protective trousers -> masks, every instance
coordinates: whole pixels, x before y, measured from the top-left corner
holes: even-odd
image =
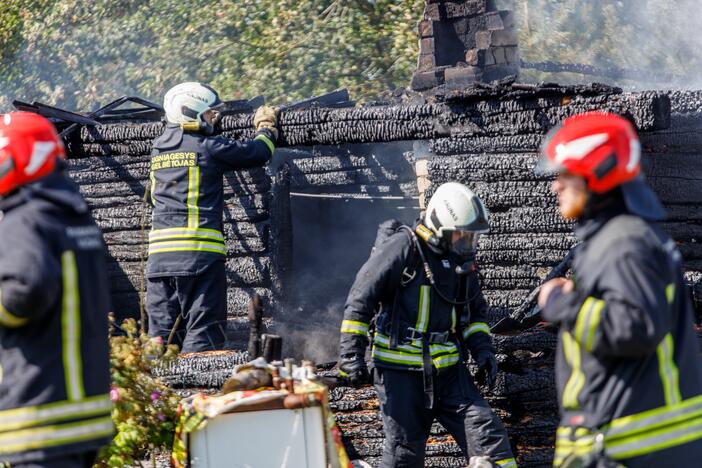
[[[227,308],[226,299],[226,278],[224,260],[213,262],[202,274],[195,276],[180,276],[148,278],[146,304],[149,320],[149,336],[161,336],[165,343],[179,315],[183,317],[171,343],[180,345],[182,353],[221,349],[224,345]]]
[[[423,376],[421,372],[379,368],[374,369],[374,381],[380,402],[385,434],[385,441],[380,468],[420,468],[424,466],[425,448],[432,424],[435,419],[453,436],[467,459],[471,456],[488,455],[500,466],[512,468],[517,466],[509,444],[508,436],[501,422],[480,394],[471,378],[460,380],[460,372],[469,372],[459,363],[434,375],[434,407],[430,409],[425,408]]]

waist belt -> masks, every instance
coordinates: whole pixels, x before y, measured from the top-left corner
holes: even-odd
[[[395,348],[397,344],[414,344],[413,341],[420,341],[425,342],[428,344],[444,344],[455,341],[451,339],[451,331],[437,332],[424,332],[412,327],[407,327],[403,336],[399,337],[398,342],[394,347],[392,344],[392,339],[390,347]],[[388,321],[381,318],[382,314],[376,322],[376,327],[378,331],[392,338],[393,332],[393,320]],[[399,331],[397,334],[400,335]]]
[[[622,460],[652,453],[702,439],[702,395],[672,405],[657,408],[640,413],[615,419],[610,423],[597,430],[581,427],[560,427],[557,432],[556,449],[554,465],[558,466],[571,456],[585,456],[595,453],[602,453],[614,460]]]
[[[416,340],[421,340],[430,344],[444,344],[449,341],[450,331],[440,332],[422,332],[414,328],[409,327],[406,331],[404,339],[407,343]]]

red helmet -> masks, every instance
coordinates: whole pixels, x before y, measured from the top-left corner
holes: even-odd
[[[655,194],[647,185],[641,172],[641,144],[634,128],[630,122],[624,118],[613,114],[602,112],[589,112],[566,119],[561,126],[556,128],[548,135],[542,148],[543,156],[537,169],[561,172],[567,172],[583,177],[589,190],[597,194],[603,194],[620,186],[627,207],[630,212],[650,220],[659,220],[665,218],[665,211]]]
[[[603,193],[634,179],[640,173],[641,146],[637,134],[629,121],[617,115],[601,112],[592,112],[571,117],[565,120],[562,125],[548,136],[543,147],[543,152],[547,159],[546,166],[552,170],[565,171],[581,176],[586,180],[588,189],[597,193]]]
[[[26,112],[15,112],[0,115],[0,195],[4,196],[21,186],[39,179],[51,173],[55,170],[58,158],[65,159],[65,150],[63,144],[54,127],[49,120],[37,114]]]

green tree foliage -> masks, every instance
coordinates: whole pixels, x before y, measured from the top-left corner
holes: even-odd
[[[212,83],[227,99],[248,98],[262,94],[273,104],[303,98],[342,87],[349,88],[355,99],[369,100],[390,89],[407,86],[415,66],[417,50],[415,26],[422,15],[423,0],[45,0],[4,0],[0,15],[0,111],[12,109],[11,99],[35,100],[83,111],[127,93],[159,101],[167,88],[181,81],[198,80]],[[698,0],[497,0],[498,6],[515,10],[520,32],[520,52],[523,59],[532,62],[550,61],[666,73],[682,77],[674,82],[647,81],[635,73],[618,80],[564,73],[554,75],[524,70],[523,81],[546,80],[565,82],[603,81],[621,85],[656,86],[702,85],[702,34]]]
[[[308,97],[342,87],[348,87],[355,98],[368,99],[382,92],[408,83],[415,65],[417,45],[414,29],[425,2],[418,0],[260,0],[243,2],[236,0],[213,1],[201,0],[35,0],[30,7],[3,14],[13,19],[0,31],[0,39],[17,43],[11,57],[5,57],[0,75],[0,110],[9,109],[12,98],[36,100],[69,108],[87,110],[97,103],[104,103],[123,94],[137,95],[159,101],[167,88],[181,81],[196,80],[208,82],[219,89],[225,98],[251,97],[262,94],[272,103]]]

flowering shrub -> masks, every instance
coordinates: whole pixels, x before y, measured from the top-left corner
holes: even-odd
[[[126,465],[141,465],[140,461],[160,449],[171,450],[177,419],[177,410],[180,399],[171,389],[152,377],[151,370],[156,363],[172,359],[177,355],[177,346],[165,348],[160,338],[152,338],[139,333],[136,321],[132,319],[125,320],[119,328],[111,317],[111,324],[122,331],[123,335],[110,337],[112,387],[110,395],[114,405],[112,416],[117,432],[111,444],[101,450],[98,461],[99,466],[120,467]]]

